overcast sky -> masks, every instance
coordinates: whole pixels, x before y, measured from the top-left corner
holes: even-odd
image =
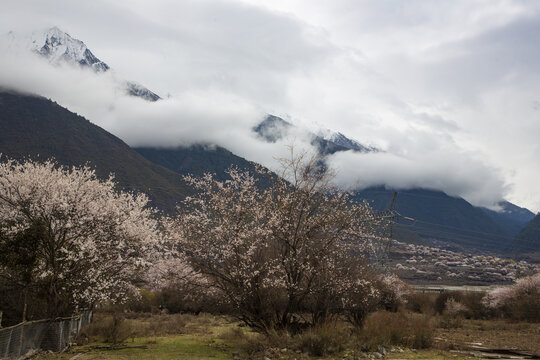
[[[45,1],[3,0],[0,6],[0,31],[26,32],[54,25],[85,42],[95,55],[113,68],[115,72],[97,78],[87,72],[50,67],[5,52],[0,59],[0,84],[38,92],[83,115],[133,145],[178,145],[200,141],[217,143],[246,158],[272,165],[272,157],[281,155],[283,144],[269,146],[251,136],[249,128],[269,112],[310,128],[321,127],[340,131],[352,138],[385,150],[381,153],[366,155],[343,153],[330,159],[339,174],[338,181],[343,185],[371,186],[382,182],[398,188],[425,187],[464,197],[475,204],[488,205],[503,198],[535,211],[540,211],[540,45],[540,1],[480,0],[375,0],[283,0],[103,1]],[[115,79],[135,80],[167,99],[154,104],[120,96],[114,88]],[[297,135],[295,141],[304,145],[304,140]]]

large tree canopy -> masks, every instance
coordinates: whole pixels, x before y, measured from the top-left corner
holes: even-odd
[[[0,247],[3,253],[0,263],[0,276],[3,284],[23,288],[46,300],[48,315],[52,316],[72,311],[76,307],[88,306],[100,300],[121,299],[134,289],[133,283],[138,277],[138,273],[146,267],[159,244],[158,223],[153,210],[148,207],[148,198],[141,194],[137,195],[116,190],[112,176],[106,180],[99,180],[92,169],[86,167],[66,169],[50,161],[42,163],[28,161],[21,163],[9,160],[0,163]]]
[[[262,330],[294,327],[307,322],[315,323],[337,313],[348,314],[353,321],[361,321],[371,304],[378,303],[379,292],[376,281],[367,264],[367,255],[373,242],[378,241],[377,230],[379,223],[368,205],[349,201],[348,194],[330,185],[331,173],[322,168],[320,159],[292,155],[291,159],[283,160],[283,171],[279,177],[258,167],[258,175],[233,169],[229,171],[230,180],[219,181],[209,174],[201,178],[186,177],[187,181],[199,190],[198,194],[187,199],[178,216],[172,224],[172,234],[176,234],[182,251],[195,270],[205,275],[246,323]],[[256,180],[266,176],[270,180],[260,187]],[[298,314],[310,314],[310,319],[298,319]]]

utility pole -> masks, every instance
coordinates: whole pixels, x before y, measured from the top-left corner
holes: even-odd
[[[393,228],[395,223],[401,218],[408,221],[414,221],[414,219],[403,216],[395,210],[398,192],[394,190],[392,198],[386,210],[380,211],[376,216],[383,224],[384,229],[388,225],[388,233],[382,236],[383,239],[380,247],[376,248],[376,261],[382,270],[388,273],[390,272],[389,265],[388,267],[390,247],[393,239]]]

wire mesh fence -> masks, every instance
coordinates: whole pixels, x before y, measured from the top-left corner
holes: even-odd
[[[82,327],[90,322],[92,317],[92,312],[89,310],[68,318],[63,318],[24,322],[14,326],[0,329],[0,358],[5,359],[17,358],[32,350],[50,350],[56,352],[63,350],[72,342],[79,333]]]

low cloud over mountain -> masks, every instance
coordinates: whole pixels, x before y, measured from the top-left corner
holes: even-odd
[[[246,158],[274,167],[274,157],[286,155],[285,145],[294,141],[299,148],[312,149],[309,140],[300,132],[273,144],[259,140],[250,130],[269,114],[287,117],[301,128],[331,128],[365,144],[382,150],[376,153],[337,153],[329,159],[339,172],[339,184],[367,186],[382,183],[399,188],[424,187],[462,196],[475,204],[490,206],[504,197],[538,211],[540,199],[531,196],[540,171],[536,161],[540,156],[535,134],[540,132],[535,104],[538,89],[536,52],[523,35],[535,30],[540,21],[536,6],[526,6],[518,1],[499,2],[487,12],[477,3],[472,11],[460,1],[453,3],[438,24],[424,23],[422,15],[433,10],[419,2],[411,5],[420,28],[409,25],[400,14],[392,13],[392,24],[383,16],[391,5],[356,5],[346,1],[333,4],[281,3],[263,6],[237,1],[208,1],[172,4],[156,3],[149,7],[100,1],[92,6],[70,2],[51,7],[36,1],[25,5],[15,1],[6,2],[1,31],[32,29],[56,25],[85,42],[95,56],[117,71],[97,74],[63,65],[53,66],[33,56],[5,48],[0,63],[0,85],[42,94],[83,115],[132,145],[171,146],[203,142],[218,144]],[[118,85],[118,78],[136,79],[165,98],[153,104],[126,95]],[[348,14],[346,21],[335,23],[340,14]],[[8,16],[27,20],[15,24]],[[500,55],[501,62],[484,62]]]

